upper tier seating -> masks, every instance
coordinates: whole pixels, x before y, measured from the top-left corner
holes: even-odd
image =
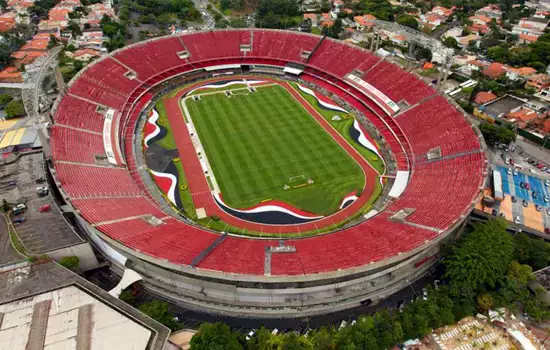
[[[386,95],[396,103],[404,99],[409,105],[413,105],[424,98],[435,94],[435,90],[413,75],[400,69],[396,66],[386,61],[381,61],[377,66],[366,73],[362,78],[375,87]]]
[[[250,44],[250,31],[246,30],[241,31],[226,31],[204,32],[194,33],[191,35],[180,36],[190,55],[189,59],[191,62],[228,57],[239,57],[244,56],[240,49],[240,44]]]
[[[300,57],[303,50],[311,52],[319,42],[320,38],[319,36],[303,35],[296,33],[290,33],[283,35],[276,31],[255,31],[253,38],[253,47],[252,52],[247,53],[247,57],[268,57],[278,59],[289,60],[295,62],[302,62],[306,60]]]
[[[333,74],[341,78],[350,73],[361,64],[365,60],[365,56],[370,55],[356,47],[345,45],[327,38],[322,42],[308,62],[308,66],[313,66],[324,71],[329,71]]]
[[[97,112],[97,105],[74,97],[67,94],[61,101],[58,107],[57,112],[55,115],[55,123],[67,125],[74,127],[102,133],[104,120],[104,116]]]
[[[437,96],[417,106],[397,117],[395,121],[399,124],[403,131],[408,137],[411,146],[416,157],[424,157],[430,148],[441,147],[441,152],[442,156],[446,156],[468,151],[480,149],[480,144],[478,139],[471,127],[465,120],[461,113],[446,101],[443,97]]]
[[[186,60],[179,57],[176,53],[184,50],[183,46],[177,37],[170,37],[159,40],[154,40],[140,43],[116,52],[113,57],[131,68],[138,73],[138,79],[145,81],[152,76],[171,68],[186,63]]]

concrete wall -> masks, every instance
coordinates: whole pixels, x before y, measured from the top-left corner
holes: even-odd
[[[86,271],[94,269],[98,267],[99,265],[98,261],[94,253],[92,248],[88,242],[83,243],[47,252],[46,253],[49,257],[58,262],[64,257],[71,256],[77,256],[80,261],[79,266],[82,271]]]

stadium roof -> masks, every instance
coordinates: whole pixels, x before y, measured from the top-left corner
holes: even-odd
[[[13,269],[6,271],[0,271],[0,343],[4,348],[12,350],[31,349],[162,349],[170,332],[168,329],[118,299],[111,296],[100,288],[53,262],[32,265],[24,263]]]

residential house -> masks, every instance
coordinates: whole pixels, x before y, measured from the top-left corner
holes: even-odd
[[[468,47],[469,43],[472,41],[476,41],[480,39],[480,36],[472,33],[473,34],[471,34],[461,37],[456,38],[459,45],[460,46],[464,48]]]
[[[448,30],[442,35],[442,39],[444,39],[448,37],[452,37],[456,39],[462,36],[463,29],[460,27],[455,27]]]
[[[506,74],[507,71],[503,64],[496,62],[492,62],[489,66],[482,70],[482,74],[488,77],[495,79],[505,74]]]
[[[518,44],[523,45],[527,45],[531,43],[536,42],[538,39],[538,37],[533,35],[523,34],[519,34],[518,40]]]
[[[19,83],[23,82],[23,80],[21,72],[18,72],[17,68],[13,67],[8,67],[1,71],[0,72],[0,83]]]
[[[4,33],[9,31],[15,27],[16,25],[16,19],[10,15],[6,14],[3,14],[0,18],[0,33]]]
[[[431,12],[436,14],[440,16],[442,16],[446,18],[452,15],[453,14],[456,7],[453,6],[451,9],[441,6],[434,6],[436,7],[432,8]]]
[[[490,30],[489,26],[485,24],[483,24],[475,23],[468,27],[468,30],[472,33],[478,34],[481,35],[487,34]]]
[[[541,117],[538,113],[531,109],[527,108],[522,108],[519,110],[514,112],[510,112],[502,116],[511,123],[516,124],[520,127],[524,127],[528,123],[533,121]]]
[[[546,74],[532,74],[528,79],[526,83],[526,87],[534,88],[537,92],[541,92],[543,89],[550,88],[550,76]]]
[[[462,66],[467,64],[467,63],[476,59],[476,56],[470,55],[465,55],[463,56],[454,56],[452,59],[452,65],[457,65]]]
[[[66,52],[67,56],[79,61],[87,62],[91,60],[101,56],[101,54],[99,51],[91,49],[79,49],[72,53]]]
[[[91,25],[99,24],[99,23],[104,16],[114,18],[115,16],[114,10],[111,8],[107,8],[103,3],[98,3],[87,6],[88,14],[85,19],[81,19],[81,23],[83,24],[87,23]]]
[[[484,16],[498,20],[502,19],[502,11],[500,10],[500,6],[496,4],[490,4],[478,10],[475,14],[477,15]]]
[[[446,17],[432,12],[428,12],[419,16],[419,22],[422,27],[427,27],[431,29],[432,29],[440,25],[444,22],[446,21]]]
[[[313,13],[304,13],[303,18],[304,21],[308,21],[307,20],[311,21],[312,28],[313,27],[317,27],[318,23],[318,21],[317,14]]]
[[[489,26],[487,25],[491,22],[491,18],[487,16],[483,15],[473,15],[475,16],[471,16],[468,18],[474,25],[485,26]]]
[[[475,97],[475,103],[479,105],[482,105],[489,102],[494,100],[497,99],[497,95],[490,91],[480,91]]]
[[[519,23],[512,28],[512,33],[518,35],[524,34],[526,35],[540,37],[544,32],[548,25],[550,20],[543,18],[532,17],[526,18],[521,19]]]
[[[368,14],[361,16],[354,16],[354,21],[356,25],[356,29],[362,31],[368,30],[374,26],[374,22],[377,18],[375,16]]]
[[[27,12],[28,8],[34,5],[34,0],[9,0],[8,3],[7,7],[19,13],[23,14],[27,14]]]
[[[535,74],[537,70],[531,67],[527,67],[515,68],[507,66],[503,66],[506,70],[506,77],[509,79],[514,81],[520,79],[526,79],[530,76]]]

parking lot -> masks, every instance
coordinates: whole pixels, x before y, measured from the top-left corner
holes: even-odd
[[[62,216],[51,194],[40,196],[36,193],[37,187],[47,186],[44,164],[42,153],[35,153],[23,156],[13,163],[0,167],[0,198],[5,199],[12,205],[23,204],[27,207],[23,212],[17,215],[10,215],[12,221],[22,221],[22,223],[13,223],[18,235],[27,249],[33,253],[38,254],[83,242],[73,232]],[[38,209],[49,204],[49,210],[42,212]]]

